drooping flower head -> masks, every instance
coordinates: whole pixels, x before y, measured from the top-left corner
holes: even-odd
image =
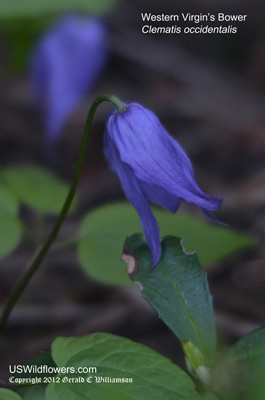
[[[129,103],[122,112],[113,111],[108,116],[104,138],[105,144],[105,154],[113,171],[118,175],[125,194],[138,213],[142,227],[152,254],[152,268],[156,265],[161,255],[160,236],[159,228],[148,202],[154,203],[174,213],[178,208],[181,200],[201,207],[206,215],[215,221],[208,211],[214,211],[219,209],[221,205],[221,199],[207,195],[199,188],[195,180],[192,165],[186,154],[177,141],[173,139],[162,125],[154,113],[137,103]]]
[[[106,28],[101,20],[94,18],[84,18],[71,15],[65,17],[50,31],[45,34],[38,43],[33,54],[31,65],[31,71],[34,94],[37,105],[41,107],[44,115],[45,130],[50,140],[55,140],[60,134],[68,118],[82,99],[86,92],[90,90],[105,64],[107,56],[107,35]]]

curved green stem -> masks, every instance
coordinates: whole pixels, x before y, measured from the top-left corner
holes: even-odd
[[[118,113],[123,112],[127,106],[116,97],[111,95],[104,95],[97,98],[92,105],[89,111],[85,126],[78,159],[77,165],[74,176],[73,181],[64,204],[56,222],[49,236],[44,244],[37,253],[33,260],[30,264],[25,274],[21,279],[11,295],[4,310],[0,320],[0,332],[4,327],[6,322],[12,310],[26,286],[44,258],[50,248],[58,233],[67,214],[75,194],[76,190],[82,170],[90,130],[94,115],[99,104],[105,101],[111,102],[116,108]]]

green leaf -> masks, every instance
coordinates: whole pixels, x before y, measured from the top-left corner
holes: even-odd
[[[221,400],[214,394],[209,392],[209,393],[202,394],[200,400]]]
[[[29,167],[18,168],[11,168],[4,171],[3,176],[5,182],[19,200],[26,205],[33,208],[42,213],[51,213],[56,214],[60,212],[69,190],[69,186],[56,177],[50,172],[38,166],[27,166]]]
[[[79,377],[87,378],[92,375],[92,383],[77,383],[49,384],[46,393],[46,400],[115,400],[159,400],[163,399],[172,400],[199,400],[200,396],[195,390],[193,381],[186,373],[168,359],[148,348],[124,338],[104,333],[98,333],[78,338],[57,338],[52,346],[52,355],[57,365],[61,367],[71,367],[76,369],[82,367],[96,367],[97,371],[84,374],[68,374],[69,378]],[[95,376],[105,378],[133,379],[133,383],[96,383]]]
[[[0,400],[21,400],[21,397],[19,395],[12,391],[7,389],[0,389]]]
[[[235,343],[223,356],[219,362],[214,373],[214,378],[217,383],[221,382],[219,391],[224,395],[224,398],[228,398],[228,394],[234,393],[233,399],[252,400],[259,400],[264,399],[265,393],[265,374],[264,370],[265,358],[265,326],[253,331]]]
[[[245,380],[242,384],[242,379],[240,382],[240,376],[237,383],[240,385],[245,386],[244,396],[240,397],[240,400],[261,400],[265,399],[265,371],[264,367],[265,363],[265,353],[264,348],[256,357],[248,358],[246,363],[247,369],[245,372]]]
[[[1,20],[1,29],[3,40],[6,44],[8,48],[8,65],[5,65],[9,73],[11,72],[21,74],[23,70],[28,71],[30,53],[32,53],[34,45],[38,37],[41,37],[47,29],[51,29],[52,24],[55,18],[49,15],[42,15],[38,17],[23,17],[25,18],[18,17],[6,19],[7,18]]]
[[[225,364],[229,364],[237,362],[246,361],[256,357],[265,352],[265,326],[257,329],[253,331],[235,343],[228,351],[225,356]]]
[[[39,379],[43,382],[43,378],[51,377],[56,376],[56,372],[54,370],[51,373],[47,372],[45,368],[50,367],[54,368],[56,365],[53,360],[51,354],[45,352],[27,362],[23,363],[23,365],[27,370],[26,372],[18,373],[16,372],[14,375],[15,378],[30,378],[35,379],[35,383],[32,384],[32,386],[27,386],[19,388],[18,391],[19,395],[21,396],[23,400],[45,400],[45,393],[47,385],[43,384],[40,384]]]
[[[16,372],[15,371],[14,376],[18,378],[41,378],[51,376],[55,376],[57,372],[53,372],[51,373],[47,372],[45,368],[49,368],[53,369],[56,365],[53,360],[51,353],[47,352],[45,352],[24,363],[23,364],[23,372]]]
[[[21,238],[22,232],[22,228],[21,223],[17,216],[19,204],[15,196],[11,193],[9,189],[7,188],[1,183],[0,186],[0,221],[1,231],[5,233],[1,235],[0,246],[0,258],[2,258],[14,250]]]
[[[47,0],[38,0],[34,1],[30,0],[11,0],[7,1],[0,1],[0,18],[32,16],[37,16],[41,14],[54,13],[59,13],[73,11],[85,12],[87,13],[101,15],[106,13],[112,9],[117,2],[117,0]]]
[[[22,227],[21,223],[18,218],[12,216],[6,215],[8,216],[2,216],[0,213],[0,222],[1,230],[4,234],[1,235],[0,246],[0,258],[4,257],[13,251],[18,244],[21,238],[22,232]]]
[[[17,199],[7,187],[5,187],[1,182],[0,187],[0,215],[9,215],[16,216],[18,212],[19,207],[19,203]]]
[[[161,318],[181,341],[190,340],[201,352],[207,365],[213,358],[215,354],[216,340],[216,335],[215,320],[212,305],[212,299],[210,295],[206,276],[195,254],[185,254],[178,238],[168,236],[163,239],[161,244],[162,248],[162,253],[161,258],[157,266],[150,271],[151,259],[151,254],[147,245],[143,240],[141,234],[135,234],[126,239],[124,246],[124,254],[127,254],[134,261],[138,264],[137,270],[131,275],[131,279],[135,282],[140,284],[142,291],[142,295],[153,307]]]
[[[79,261],[89,276],[106,284],[129,284],[129,280],[121,266],[119,260],[121,253],[121,247],[125,237],[132,232],[137,232],[141,231],[141,227],[137,213],[130,204],[125,203],[115,203],[101,207],[88,214],[83,221],[81,229],[81,233],[82,239],[79,245],[78,250]],[[183,238],[185,247],[189,252],[196,251],[200,261],[204,265],[214,262],[226,257],[232,253],[241,249],[254,246],[255,242],[251,239],[226,227],[220,226],[209,222],[203,222],[191,216],[179,213],[174,215],[156,208],[153,210],[160,226],[161,236],[166,235],[173,235]]]
[[[45,394],[47,385],[37,385],[33,386],[30,386],[19,389],[18,392],[22,399],[25,400],[46,400],[46,396]]]

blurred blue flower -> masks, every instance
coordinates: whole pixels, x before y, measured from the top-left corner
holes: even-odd
[[[84,18],[70,15],[63,18],[52,30],[48,32],[41,38],[34,51],[31,63],[31,74],[35,100],[38,106],[40,106],[44,114],[44,118],[45,130],[48,136],[49,140],[56,140],[62,131],[67,119],[74,110],[85,94],[92,86],[105,65],[107,54],[107,35],[106,28],[101,20],[94,18]]]
[[[142,227],[152,254],[152,268],[156,265],[160,258],[161,252],[159,227],[148,203],[152,202],[174,213],[178,210],[180,199],[201,207],[206,215],[216,221],[208,212],[220,209],[221,199],[207,195],[199,188],[195,180],[191,162],[177,141],[170,136],[154,113],[137,103],[129,103],[123,112],[114,111],[109,114],[104,137],[105,153],[111,168],[118,175],[124,191],[127,197],[135,208],[139,215]]]

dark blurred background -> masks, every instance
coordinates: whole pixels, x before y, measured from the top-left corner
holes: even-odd
[[[163,124],[185,149],[192,160],[198,183],[209,194],[223,197],[224,201],[218,217],[232,227],[255,238],[258,244],[256,248],[241,252],[209,268],[208,275],[213,296],[221,342],[225,346],[265,323],[265,254],[263,243],[265,228],[265,38],[264,33],[265,19],[261,1],[211,1],[207,0],[173,1],[124,0],[117,4],[106,16],[110,37],[110,52],[108,64],[98,81],[68,122],[58,146],[56,161],[51,159],[45,150],[41,121],[33,105],[26,57],[18,52],[15,43],[23,40],[13,33],[8,21],[2,20],[0,27],[1,90],[0,95],[0,156],[1,168],[35,163],[49,168],[70,184],[76,162],[86,115],[91,103],[98,95],[108,93],[115,94],[125,101],[139,102],[156,113]],[[74,247],[62,252],[49,254],[22,296],[9,321],[0,343],[1,360],[0,377],[8,376],[8,364],[18,364],[50,348],[51,342],[58,336],[84,335],[96,331],[115,333],[145,344],[183,365],[180,348],[174,336],[145,302],[141,300],[138,288],[105,286],[88,278],[79,267]],[[78,231],[80,217],[89,210],[107,202],[124,198],[118,179],[108,168],[103,152],[103,136],[106,112],[110,109],[108,105],[101,105],[95,118],[84,169],[78,190],[80,201],[78,211],[68,218],[61,233],[62,238]],[[245,22],[232,23],[237,27],[237,34],[143,34],[141,12],[176,14],[183,12],[204,13],[248,14]],[[0,301],[4,302],[31,256],[33,248],[30,242],[24,237],[14,253],[0,261]],[[36,26],[26,38],[25,55],[42,29],[35,20]],[[181,210],[197,214],[199,210],[182,205]],[[30,212],[22,210],[24,219],[31,218]],[[22,21],[16,26],[26,26],[29,22]],[[46,222],[52,227],[52,218]]]

